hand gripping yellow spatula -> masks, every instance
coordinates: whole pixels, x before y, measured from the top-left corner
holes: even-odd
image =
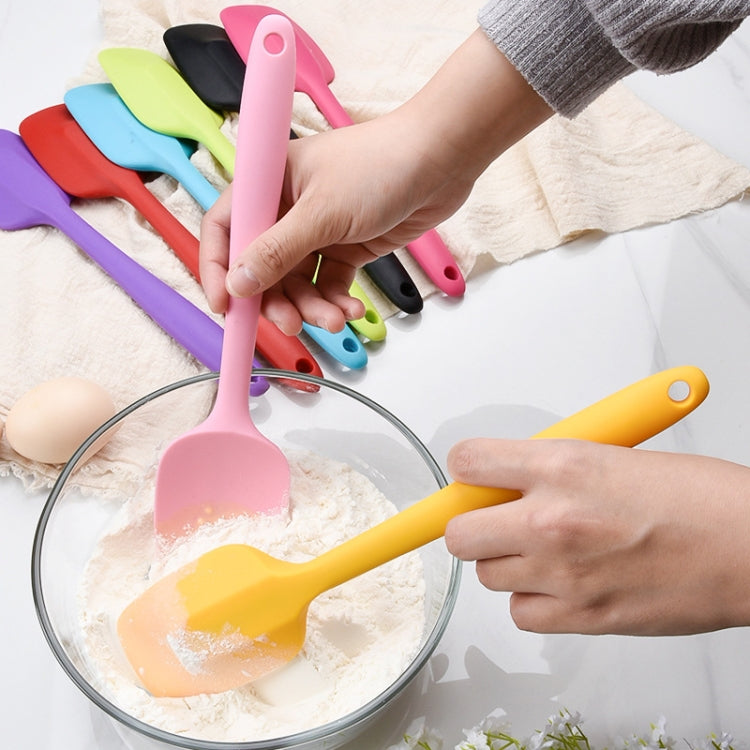
[[[283,562],[247,545],[228,545],[212,550],[185,567],[161,579],[127,607],[118,620],[118,634],[126,655],[144,686],[155,696],[180,696],[231,689],[255,679],[289,662],[299,651],[304,643],[308,605],[317,595],[442,536],[448,521],[460,513],[520,498],[518,491],[452,483],[372,528],[316,558],[303,563]],[[629,386],[537,434],[535,438],[575,438],[630,447],[653,436],[695,409],[708,394],[708,380],[698,368],[686,366],[660,372]],[[687,386],[686,393],[675,394],[675,386]]]

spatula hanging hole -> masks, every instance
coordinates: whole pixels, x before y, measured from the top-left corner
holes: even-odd
[[[295,364],[295,370],[300,373],[307,374],[312,374],[314,370],[314,366],[313,362],[309,359],[305,358],[299,358]]]
[[[264,47],[269,54],[277,55],[283,52],[285,47],[285,43],[283,37],[276,33],[269,33],[263,40]]]
[[[357,341],[348,337],[343,340],[342,345],[345,351],[352,353],[358,350],[358,345]]]
[[[456,268],[452,266],[446,266],[444,270],[444,274],[445,278],[451,281],[455,281],[459,278],[459,274]]]
[[[683,402],[689,397],[691,392],[690,386],[686,381],[680,380],[672,383],[669,387],[668,394],[671,399],[676,402]]]

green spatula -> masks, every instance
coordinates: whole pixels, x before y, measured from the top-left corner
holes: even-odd
[[[105,49],[100,52],[98,58],[115,89],[131,111],[143,124],[155,131],[180,138],[188,138],[200,142],[213,154],[229,175],[233,177],[236,148],[220,129],[223,122],[223,117],[205,104],[171,64],[157,54],[145,49],[123,47]]]

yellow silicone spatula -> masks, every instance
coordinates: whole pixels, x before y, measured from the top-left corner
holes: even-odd
[[[305,637],[307,608],[316,595],[442,536],[449,519],[463,512],[520,498],[518,491],[452,483],[372,528],[316,558],[303,563],[286,563],[247,545],[228,545],[212,550],[190,564],[158,581],[125,609],[118,620],[118,634],[126,656],[145,687],[156,696],[183,696],[205,692],[218,692],[240,686],[286,664],[301,650]],[[686,366],[660,372],[629,386],[537,434],[535,438],[576,438],[630,447],[652,437],[696,408],[708,394],[708,380],[698,368]],[[675,386],[681,386],[687,392],[675,394]]]
[[[230,176],[234,174],[235,162],[235,147],[220,129],[224,118],[203,102],[175,68],[163,58],[150,50],[128,47],[103,49],[98,56],[99,61],[117,92],[134,116],[144,125],[159,133],[200,142],[214,155]]]

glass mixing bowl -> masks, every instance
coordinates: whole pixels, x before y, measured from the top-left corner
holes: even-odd
[[[323,725],[272,739],[220,742],[169,733],[135,718],[94,687],[96,679],[82,643],[78,598],[83,571],[98,541],[124,502],[81,491],[75,481],[87,449],[108,430],[117,430],[118,440],[128,439],[131,426],[133,435],[143,436],[142,422],[157,426],[148,434],[153,436],[153,463],[144,474],[143,483],[153,483],[161,451],[178,435],[158,431],[158,410],[184,408],[202,400],[186,396],[204,395],[209,410],[218,375],[209,373],[173,383],[144,397],[122,410],[87,439],[63,468],[42,511],[33,544],[32,583],[35,604],[43,632],[57,660],[74,683],[100,709],[116,720],[113,724],[124,743],[134,750],[181,747],[196,750],[266,750],[286,748],[317,750],[339,748],[385,721],[386,712],[406,711],[409,693],[424,678],[425,666],[445,630],[457,597],[460,572],[459,563],[448,553],[441,539],[420,548],[425,578],[425,623],[418,653],[400,675],[385,690],[354,711]],[[253,420],[262,433],[284,450],[305,450],[349,465],[370,480],[399,510],[446,484],[442,471],[421,441],[395,416],[370,399],[336,382],[282,370],[260,369],[255,373],[267,377],[272,386],[262,397],[250,399]],[[307,383],[318,391],[306,392],[283,385],[285,377]],[[206,415],[203,409],[194,416],[197,425]]]

